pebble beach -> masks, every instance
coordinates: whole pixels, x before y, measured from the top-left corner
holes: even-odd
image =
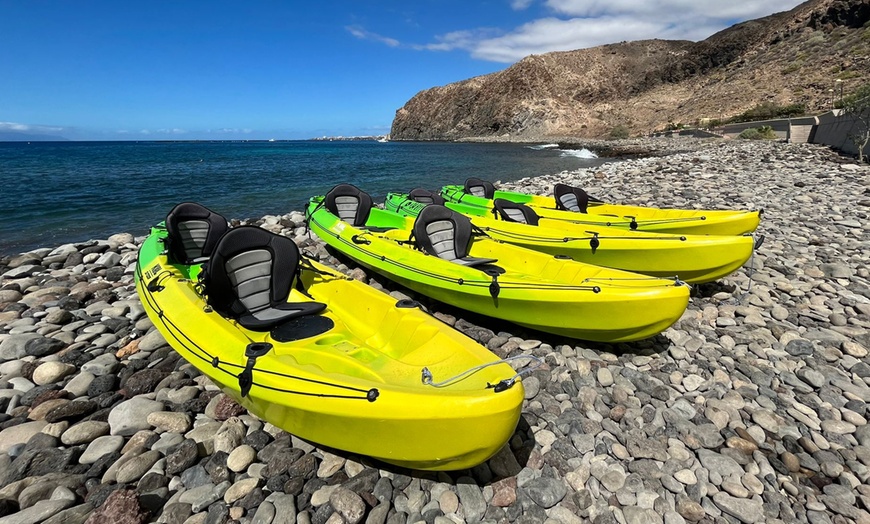
[[[745,267],[718,282],[694,286],[688,309],[677,323],[649,341],[613,345],[572,340],[499,323],[414,296],[432,313],[501,356],[534,355],[545,362],[523,380],[526,398],[519,426],[507,445],[488,461],[470,470],[436,473],[405,470],[301,440],[247,413],[169,347],[145,315],[132,281],[140,238],[122,232],[101,240],[44,248],[0,259],[0,524],[61,523],[281,524],[532,523],[658,524],[705,523],[870,523],[870,228],[870,167],[821,146],[770,141],[660,138],[626,142],[656,155],[498,185],[507,189],[548,195],[557,181],[581,187],[607,201],[662,207],[765,209],[759,231],[765,241]],[[243,221],[293,238],[302,249],[349,274],[401,299],[408,291],[329,255],[323,242],[307,232],[300,210]]]

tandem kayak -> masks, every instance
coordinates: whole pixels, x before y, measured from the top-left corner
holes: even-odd
[[[689,288],[683,282],[646,276],[582,263],[560,255],[553,256],[499,242],[473,227],[469,219],[442,206],[426,206],[416,219],[372,207],[370,196],[347,184],[334,187],[328,195],[310,199],[307,212],[310,229],[330,246],[360,264],[406,287],[447,304],[542,331],[586,340],[616,342],[648,338],[664,330],[679,318],[688,304]]]
[[[534,207],[536,212],[542,217],[585,225],[603,225],[641,231],[682,234],[740,235],[754,232],[760,223],[761,211],[701,210],[658,208],[607,203],[591,197],[582,189],[560,184],[554,186],[554,196],[544,196],[497,190],[492,183],[474,178],[469,178],[464,185],[450,185],[442,187],[441,194],[448,201],[492,209],[494,199],[502,199]]]
[[[493,210],[471,205],[444,202],[445,206],[464,215],[493,239],[552,255],[565,255],[582,262],[655,276],[676,277],[688,283],[701,283],[717,280],[734,272],[744,264],[753,253],[754,239],[750,236],[676,235],[635,231],[601,225],[589,225],[555,220],[537,215],[535,208],[496,198]],[[388,192],[384,208],[405,216],[416,217],[426,205],[442,202],[440,196],[418,188],[406,194]]]
[[[300,255],[292,240],[249,225],[228,230],[215,242],[208,228],[227,229],[224,219],[194,204],[180,204],[188,211],[185,221],[170,213],[165,226],[155,226],[140,249],[135,278],[138,293],[149,317],[171,346],[184,358],[252,413],[298,436],[323,445],[368,456],[408,468],[427,470],[452,470],[473,467],[495,454],[513,434],[520,416],[524,393],[517,371],[474,341],[424,312],[413,301],[400,301]]]

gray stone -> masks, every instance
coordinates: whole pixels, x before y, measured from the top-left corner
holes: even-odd
[[[79,458],[79,464],[92,464],[104,456],[118,451],[123,447],[125,440],[123,436],[114,436],[106,435],[98,437],[91,442]]]
[[[759,521],[763,514],[762,500],[737,498],[731,496],[724,492],[717,492],[712,498],[716,506],[725,513],[734,517],[747,524],[752,524]]]
[[[486,511],[487,505],[481,490],[472,478],[468,477],[461,477],[457,479],[456,490],[458,496],[464,510],[466,522],[471,523],[476,523],[481,521]]]
[[[131,436],[140,430],[148,429],[152,426],[146,421],[149,414],[157,411],[161,411],[165,408],[162,403],[145,398],[145,397],[138,396],[119,404],[113,408],[108,417],[108,422],[111,428],[111,435]]]
[[[551,508],[561,501],[565,496],[567,492],[566,487],[564,482],[552,478],[544,477],[531,480],[521,487],[535,503],[544,508]]]
[[[41,335],[33,333],[25,333],[23,334],[16,334],[10,335],[6,338],[0,341],[0,361],[6,361],[19,359],[25,356],[28,343],[45,338]]]

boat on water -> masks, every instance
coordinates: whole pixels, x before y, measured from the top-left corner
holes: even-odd
[[[717,280],[739,269],[753,255],[754,239],[750,236],[676,235],[636,231],[599,224],[592,225],[561,221],[539,216],[534,208],[502,199],[496,199],[492,209],[466,204],[448,202],[436,193],[418,188],[406,193],[388,193],[385,200],[385,209],[416,218],[426,205],[439,204],[467,216],[473,224],[495,240],[553,255],[564,255],[585,263],[661,277],[676,277],[688,283],[701,283]]]
[[[450,185],[442,187],[440,195],[448,201],[472,205],[489,209],[493,209],[495,198],[532,206],[541,217],[585,225],[603,225],[640,231],[680,234],[740,235],[755,232],[760,222],[762,210],[750,211],[672,209],[606,203],[587,194],[583,189],[560,184],[554,185],[554,196],[545,196],[497,190],[491,182],[469,177],[463,185]]]
[[[330,246],[356,262],[416,292],[457,307],[549,333],[593,341],[616,342],[644,339],[660,333],[679,318],[688,304],[689,290],[687,285],[677,280],[652,277],[582,263],[560,255],[549,255],[497,241],[473,226],[468,218],[443,206],[426,206],[415,219],[374,207],[370,196],[352,185],[342,184],[332,189],[327,195],[311,198],[307,210],[309,228]]]
[[[147,314],[174,350],[252,413],[300,437],[329,447],[369,456],[395,465],[422,470],[452,470],[473,467],[495,454],[514,433],[521,411],[524,393],[520,373],[469,338],[421,310],[417,302],[396,299],[303,256],[292,240],[249,225],[227,230],[226,219],[196,204],[186,203],[175,207],[164,224],[154,227],[140,249],[135,275],[136,287]]]

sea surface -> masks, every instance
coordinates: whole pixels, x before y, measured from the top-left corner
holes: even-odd
[[[303,210],[310,196],[323,194],[338,183],[351,183],[370,193],[378,204],[388,191],[407,191],[417,186],[435,190],[446,184],[460,184],[472,176],[492,181],[508,181],[598,165],[606,161],[585,150],[560,150],[556,144],[541,145],[349,141],[293,141],[273,142],[0,142],[0,255],[9,255],[37,248],[104,238],[121,231],[144,236],[150,226],[162,220],[174,205],[187,200],[200,203],[229,218],[252,218]]]

